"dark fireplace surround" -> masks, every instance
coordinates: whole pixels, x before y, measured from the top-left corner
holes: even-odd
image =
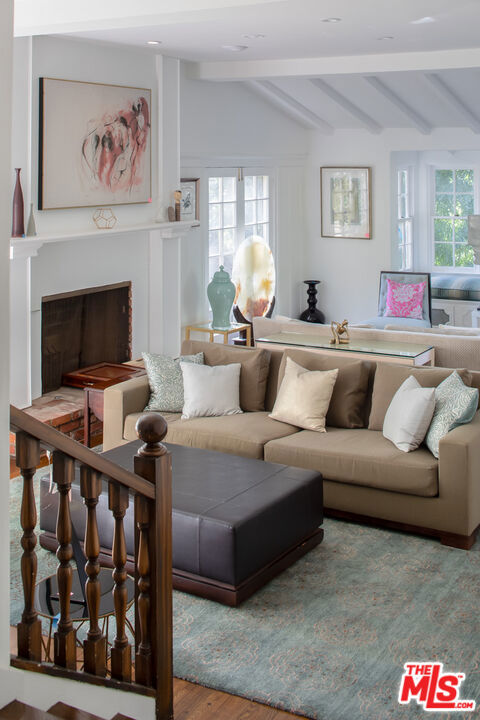
[[[123,282],[115,284],[83,289],[76,291],[42,297],[41,346],[42,374],[42,394],[58,389],[62,383],[62,374],[101,362],[112,362],[119,363],[131,360],[132,344],[132,295],[131,282]]]

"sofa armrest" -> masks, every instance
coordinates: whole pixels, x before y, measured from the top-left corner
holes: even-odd
[[[477,412],[471,423],[459,426],[450,432],[440,441],[439,450],[439,497],[448,501],[452,512],[458,522],[463,528],[463,534],[470,535],[480,524],[480,412]]]
[[[109,450],[127,442],[124,438],[124,426],[126,416],[132,413],[141,412],[148,403],[150,392],[148,376],[144,375],[106,388],[104,392],[104,414],[103,437],[103,451]]]

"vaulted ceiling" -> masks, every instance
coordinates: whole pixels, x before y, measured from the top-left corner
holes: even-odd
[[[189,60],[191,75],[199,80],[243,82],[307,126],[329,134],[338,128],[362,128],[377,134],[385,128],[414,127],[424,134],[437,127],[468,127],[475,133],[480,133],[480,0],[370,0],[362,3],[357,0],[176,0],[173,9],[170,0],[136,0],[133,11],[130,0],[85,0],[81,3],[67,3],[61,0],[16,0],[16,35],[60,34],[102,43],[133,46],[143,52],[161,53]],[[157,41],[159,45],[148,45],[148,41]]]

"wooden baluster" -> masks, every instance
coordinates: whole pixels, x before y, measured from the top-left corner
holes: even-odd
[[[138,606],[137,613],[139,628],[135,669],[137,682],[156,686],[156,720],[170,720],[173,716],[173,670],[172,637],[172,489],[171,457],[161,440],[166,436],[167,424],[163,418],[156,413],[143,415],[137,422],[136,431],[145,444],[140,448],[134,459],[134,471],[155,485],[155,502],[150,501],[137,494],[135,502],[137,533],[137,548]],[[144,633],[149,630],[149,636]]]
[[[87,519],[86,523],[84,552],[88,559],[84,569],[88,577],[86,585],[86,596],[90,623],[87,638],[84,642],[84,666],[85,672],[104,677],[106,673],[106,638],[102,634],[99,625],[99,612],[101,593],[100,581],[98,577],[100,570],[99,558],[100,548],[96,510],[98,499],[102,489],[101,474],[86,466],[81,466],[81,472],[80,491],[87,509]]]
[[[111,677],[121,681],[131,682],[132,672],[131,648],[125,632],[128,597],[128,593],[126,584],[127,576],[126,566],[127,554],[124,527],[124,519],[129,503],[129,495],[128,488],[113,481],[109,481],[109,507],[115,517],[115,522],[112,551],[112,557],[115,568],[113,572],[113,577],[115,584],[113,592],[116,622],[116,635],[111,653]]]
[[[136,580],[137,584],[136,591],[136,638],[135,677],[136,683],[147,686],[153,686],[153,662],[151,641],[152,637],[151,616],[151,601],[150,597],[151,585],[150,573],[151,569],[149,541],[150,517],[151,516],[148,499],[138,494],[135,499],[135,520],[138,533],[136,559]]]
[[[56,534],[59,545],[57,551],[57,557],[59,561],[57,572],[57,580],[60,609],[60,617],[54,637],[54,661],[56,665],[70,669],[76,669],[76,635],[70,614],[70,600],[72,588],[72,573],[71,560],[73,556],[73,551],[71,543],[72,535],[72,527],[69,495],[74,477],[75,463],[72,458],[58,451],[53,452],[53,481],[57,485],[59,497]]]
[[[35,550],[37,540],[34,532],[37,520],[37,515],[33,484],[33,478],[40,459],[40,445],[38,440],[23,432],[16,432],[16,465],[20,469],[23,480],[23,489],[21,509],[21,524],[23,531],[22,542],[23,553],[21,561],[21,569],[24,597],[24,608],[21,621],[17,626],[18,650],[18,656],[25,659],[41,662],[41,624],[34,606],[34,599],[37,570],[37,558]]]

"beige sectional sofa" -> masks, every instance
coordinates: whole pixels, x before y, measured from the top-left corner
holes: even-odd
[[[179,414],[163,413],[168,423],[167,442],[208,449],[320,471],[324,478],[324,500],[327,514],[410,530],[439,537],[444,544],[466,548],[473,544],[475,532],[480,523],[480,412],[469,425],[456,428],[441,440],[439,461],[423,446],[413,452],[403,453],[382,435],[383,418],[391,398],[405,378],[412,372],[423,386],[438,385],[452,370],[443,368],[420,368],[331,357],[293,348],[285,352],[251,349],[189,341],[182,344],[182,355],[203,351],[207,365],[242,362],[240,400],[244,413],[223,417],[205,417],[182,420]],[[327,433],[319,433],[305,430],[268,418],[283,374],[286,354],[308,369],[340,368],[327,418]],[[135,424],[149,398],[148,379],[141,377],[107,388],[104,394],[104,450],[136,439]],[[460,374],[466,383],[480,388],[480,373],[461,370]]]

